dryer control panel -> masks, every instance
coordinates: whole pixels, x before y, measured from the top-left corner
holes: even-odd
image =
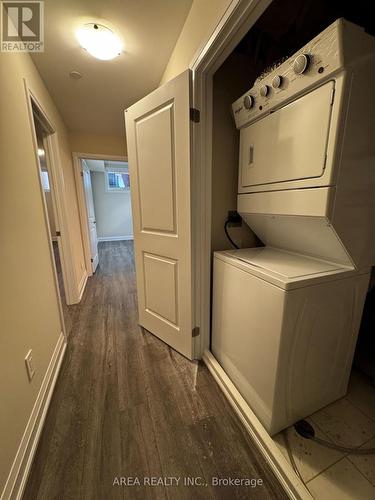
[[[232,105],[236,126],[239,129],[285,103],[291,100],[311,87],[316,86],[318,82],[326,80],[334,73],[343,68],[344,63],[342,49],[342,33],[344,24],[350,24],[340,18],[332,24],[295,54],[269,73],[258,78],[253,87],[236,101]]]

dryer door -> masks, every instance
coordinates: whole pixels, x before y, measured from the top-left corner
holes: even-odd
[[[332,109],[334,82],[331,81],[260,120],[241,130],[240,137],[240,157],[239,192],[245,192],[255,186],[265,185],[265,190],[274,183],[286,182],[295,180],[320,177],[324,172]]]

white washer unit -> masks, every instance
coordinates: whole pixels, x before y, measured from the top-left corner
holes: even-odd
[[[212,344],[213,353],[238,389],[271,435],[307,416],[345,394],[365,296],[369,279],[368,270],[357,272],[342,266],[268,247],[215,253],[214,266]]]
[[[236,125],[240,130],[238,209],[243,218],[264,243],[266,247],[214,253],[212,351],[271,435],[345,394],[370,273],[370,267],[375,262],[375,39],[356,26],[341,19],[334,23],[292,57],[256,82],[252,89],[233,104]]]

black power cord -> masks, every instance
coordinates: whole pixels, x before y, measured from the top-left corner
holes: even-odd
[[[231,224],[235,226],[240,226],[242,222],[242,218],[238,212],[233,210],[228,212],[228,217],[224,225],[224,231],[228,239],[234,248],[239,249],[239,247],[233,240],[229,234],[228,229],[228,225]]]
[[[227,237],[230,242],[233,246],[234,248],[239,249],[238,245],[233,241],[228,232],[228,230],[227,228],[230,221],[228,220],[227,219],[224,225],[224,230]]]
[[[315,436],[315,431],[312,425],[308,422],[304,420],[299,420],[294,426],[297,433],[301,436],[307,439],[310,439],[319,444],[326,447],[334,449],[340,451],[344,453],[362,455],[375,454],[375,448],[352,448],[341,446],[319,438]]]

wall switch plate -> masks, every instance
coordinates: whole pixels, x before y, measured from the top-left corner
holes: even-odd
[[[33,357],[32,350],[30,349],[27,354],[25,358],[25,362],[29,381],[31,381],[35,373],[35,369]]]

